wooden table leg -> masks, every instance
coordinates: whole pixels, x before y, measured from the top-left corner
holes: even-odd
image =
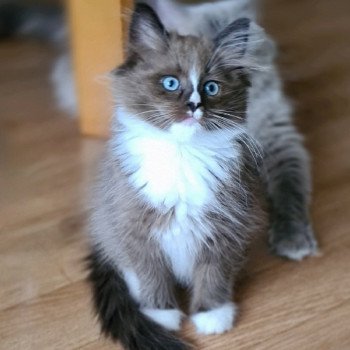
[[[122,12],[125,13],[125,7],[131,8],[133,1],[119,0],[105,0],[101,1],[91,0],[68,0],[67,4],[69,19],[71,38],[71,44],[73,56],[73,64],[79,108],[80,127],[82,134],[96,136],[107,136],[109,133],[109,123],[112,113],[112,106],[113,102],[109,87],[108,79],[106,77],[110,71],[122,62],[123,58],[123,46],[124,28]]]

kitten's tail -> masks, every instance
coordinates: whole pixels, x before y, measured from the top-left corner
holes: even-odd
[[[115,341],[119,340],[127,350],[187,350],[191,348],[172,335],[171,333],[152,321],[140,312],[137,304],[130,295],[125,281],[111,264],[103,260],[98,253],[93,253],[88,257],[89,269],[90,269],[89,280],[92,285],[94,302],[95,308],[101,323],[102,332]]]

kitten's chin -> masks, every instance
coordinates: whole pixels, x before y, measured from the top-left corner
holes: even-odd
[[[187,118],[183,120],[183,121],[175,123],[171,126],[169,130],[172,135],[176,140],[180,142],[184,142],[188,141],[198,132],[202,129],[202,128],[199,122],[194,118]]]
[[[185,119],[180,122],[180,124],[184,125],[185,126],[193,126],[199,124],[198,120],[192,117],[186,117]]]

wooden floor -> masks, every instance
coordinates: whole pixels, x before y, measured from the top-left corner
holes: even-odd
[[[47,77],[53,52],[39,44],[8,42],[0,44],[0,209],[0,348],[8,350],[17,349],[64,349],[102,350],[119,348],[100,337],[97,323],[91,312],[89,291],[84,281],[85,274],[81,260],[85,252],[83,234],[84,205],[87,186],[93,174],[94,164],[103,146],[103,141],[80,138],[74,121],[55,110]],[[350,349],[350,44],[350,4],[348,0],[329,1],[325,0],[268,0],[265,7],[265,24],[280,42],[282,70],[287,82],[287,90],[296,103],[298,124],[306,136],[306,143],[313,157],[314,197],[312,211],[316,231],[321,245],[322,256],[299,263],[282,260],[269,255],[264,241],[257,243],[236,293],[241,312],[236,329],[226,335],[198,338],[188,323],[183,333],[201,349],[267,349],[271,350]]]

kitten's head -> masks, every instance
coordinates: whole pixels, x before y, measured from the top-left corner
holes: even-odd
[[[249,84],[247,74],[242,66],[248,40],[249,20],[243,18],[235,21],[218,34],[214,40],[189,36],[181,36],[175,33],[168,33],[153,10],[146,5],[137,5],[131,21],[126,62],[115,71],[117,76],[116,82],[117,104],[129,113],[142,119],[161,129],[170,129],[173,125],[208,130],[213,130],[239,124],[244,120],[247,101],[247,91]]]

